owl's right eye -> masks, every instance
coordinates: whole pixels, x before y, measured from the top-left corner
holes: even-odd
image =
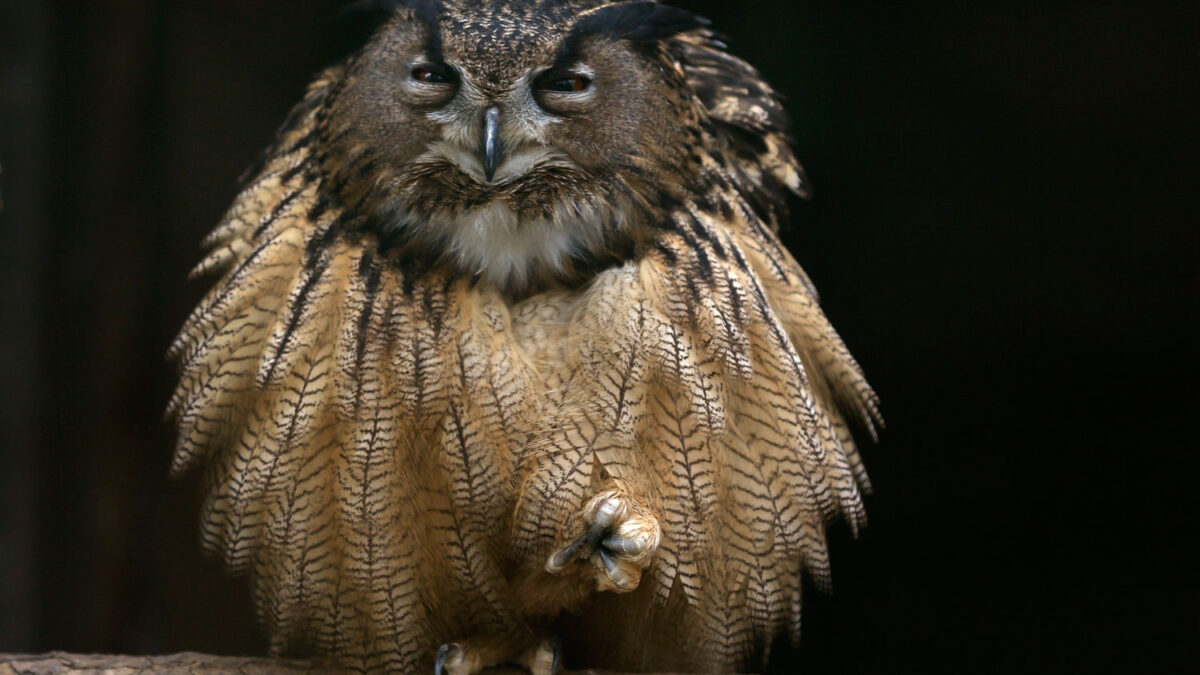
[[[452,82],[453,76],[449,69],[441,68],[434,66],[417,66],[411,72],[411,76],[413,80],[428,84],[448,84]]]

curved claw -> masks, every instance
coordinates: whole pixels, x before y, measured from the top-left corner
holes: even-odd
[[[544,641],[533,650],[527,658],[526,665],[532,675],[556,675],[560,668],[562,652],[561,641],[555,636]]]
[[[448,660],[461,660],[463,653],[463,648],[458,643],[449,643],[441,646],[438,651],[436,658],[434,670],[434,675],[444,675],[445,667]]]
[[[610,590],[616,590],[619,592],[627,592],[635,590],[640,580],[640,574],[634,577],[625,569],[611,556],[607,550],[601,547],[598,552],[602,562],[606,575],[613,586]]]
[[[613,535],[608,535],[600,543],[604,548],[614,552],[630,555],[636,555],[641,553],[647,548],[647,542],[643,539]]]
[[[610,578],[617,577],[620,573],[620,569],[617,563],[605,549],[599,549],[598,552],[606,572]]]
[[[622,509],[622,504],[617,498],[608,498],[600,504],[593,519],[594,524],[603,526],[606,529],[613,525]]]
[[[583,551],[593,549],[599,544],[609,526],[595,521],[586,533],[551,556],[546,565],[546,570],[551,573],[557,573],[580,556]]]

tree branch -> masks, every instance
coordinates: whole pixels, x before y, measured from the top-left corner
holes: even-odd
[[[53,652],[40,655],[0,655],[0,675],[54,675],[70,673],[103,671],[115,675],[162,675],[204,673],[235,673],[241,675],[297,675],[315,672],[329,672],[327,668],[320,668],[302,661],[289,661],[248,657],[222,657],[190,652],[161,656],[87,655]],[[507,669],[486,670],[487,675],[528,675],[522,671]],[[581,671],[573,675],[603,675],[596,671]]]

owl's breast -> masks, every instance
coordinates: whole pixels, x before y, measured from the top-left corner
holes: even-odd
[[[412,207],[404,208],[404,221],[393,226],[402,237],[407,256],[451,267],[457,272],[498,288],[511,295],[522,295],[557,285],[575,286],[586,281],[598,271],[623,262],[633,254],[634,222],[627,205],[603,200],[562,198],[552,201],[533,213],[505,195],[495,195],[489,200],[473,200],[416,213]]]
[[[545,217],[523,219],[507,204],[499,201],[436,219],[430,226],[439,232],[446,248],[446,257],[465,272],[479,276],[482,281],[503,288],[515,288],[538,284],[542,278],[566,274],[571,267],[571,259],[599,243],[601,229],[593,222]]]

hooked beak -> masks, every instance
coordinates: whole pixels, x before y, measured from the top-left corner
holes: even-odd
[[[484,172],[488,182],[492,180],[501,158],[499,135],[500,111],[498,107],[494,106],[487,109],[484,115],[482,146],[482,163]]]

